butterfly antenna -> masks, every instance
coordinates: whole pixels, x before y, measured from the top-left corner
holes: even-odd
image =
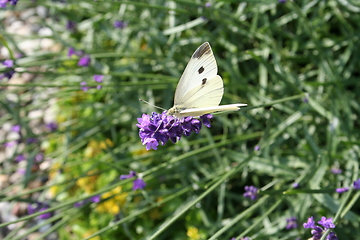
[[[146,103],[154,107],[162,110],[167,111],[166,109],[156,106],[144,100],[140,99],[138,100]]]

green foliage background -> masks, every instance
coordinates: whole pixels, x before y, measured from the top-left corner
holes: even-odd
[[[212,1],[210,7],[205,7],[205,1],[65,1],[20,1],[18,5],[3,11],[1,17],[4,22],[6,11],[19,12],[42,5],[47,9],[46,20],[36,23],[53,31],[50,37],[59,47],[58,51],[41,51],[16,59],[17,73],[36,73],[36,79],[13,88],[11,82],[1,81],[2,91],[14,93],[17,100],[10,104],[5,94],[0,96],[3,109],[0,121],[21,125],[25,136],[40,138],[41,144],[27,145],[23,151],[29,154],[26,173],[21,181],[3,190],[2,201],[19,202],[47,201],[54,215],[40,224],[51,224],[49,229],[42,231],[39,224],[28,227],[40,213],[22,216],[17,221],[1,223],[2,228],[12,223],[22,221],[27,233],[15,228],[5,239],[20,239],[32,232],[40,232],[39,240],[56,231],[58,239],[224,239],[248,237],[252,239],[309,239],[310,231],[301,226],[312,215],[319,221],[321,216],[332,217],[337,226],[334,230],[340,239],[349,239],[360,234],[359,192],[336,193],[335,188],[352,186],[352,182],[359,178],[359,130],[360,98],[359,69],[360,3],[355,1],[319,0],[279,3],[275,1]],[[216,115],[210,129],[203,128],[200,134],[182,138],[177,144],[168,143],[155,151],[146,151],[138,135],[137,118],[157,110],[137,100],[140,98],[167,109],[171,107],[176,84],[190,57],[197,47],[205,41],[211,43],[225,87],[222,104],[247,103],[248,107],[234,113]],[[48,105],[54,99],[59,129],[53,133],[35,134],[29,124],[28,112]],[[16,43],[22,39],[16,34],[9,34],[2,27],[0,40],[13,56],[21,50]],[[144,190],[132,191],[132,179],[119,181],[120,174],[128,174],[130,170],[137,171],[147,184]],[[44,171],[31,171],[35,153],[41,150],[52,165]],[[91,56],[91,64],[87,67],[77,67],[78,57],[66,57],[70,46]],[[85,81],[90,87],[98,85],[92,80],[93,74],[103,74],[105,78],[102,90],[93,88],[84,93],[80,88],[80,82]],[[254,185],[261,190],[256,202],[243,197],[245,185]],[[101,203],[92,203],[76,209],[72,204],[99,194],[106,194]],[[299,228],[286,230],[286,218],[297,216]],[[41,186],[29,190],[29,183],[41,177],[48,178]],[[118,20],[126,22],[127,26],[122,29],[113,28],[113,23]],[[76,22],[76,30],[70,31],[65,29],[66,21]],[[330,170],[334,167],[342,168],[342,174],[334,175]],[[14,167],[1,169],[3,174],[12,174]],[[46,97],[34,100],[34,96],[48,91]],[[16,194],[6,194],[16,187],[22,190]],[[299,189],[291,187],[294,182],[299,183]],[[40,37],[32,34],[28,39]],[[253,149],[260,145],[259,152]]]

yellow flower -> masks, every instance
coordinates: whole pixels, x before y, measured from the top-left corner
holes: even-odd
[[[96,230],[90,230],[88,231],[83,234],[83,238],[86,238],[92,235],[95,231]],[[90,240],[100,240],[102,239],[98,236],[97,236],[90,238]]]
[[[189,238],[190,239],[195,240],[200,239],[200,236],[198,228],[194,227],[189,227],[187,231],[187,235]]]
[[[87,174],[91,176],[87,176],[79,178],[76,182],[76,183],[80,188],[85,190],[85,192],[89,194],[95,191],[96,185],[95,183],[98,177],[97,175],[91,175],[93,174],[90,170]]]
[[[88,158],[90,158],[101,152],[102,149],[106,149],[108,145],[109,146],[113,146],[113,144],[111,140],[110,139],[106,139],[105,141],[98,142],[94,140],[90,140],[90,141],[84,151],[84,156]]]
[[[113,215],[115,215],[119,213],[120,212],[120,208],[124,206],[126,202],[126,199],[128,195],[126,192],[122,193],[122,188],[123,187],[119,186],[112,190],[103,194],[101,198],[104,199],[108,199],[103,202],[97,205],[96,210],[101,213],[109,213]]]

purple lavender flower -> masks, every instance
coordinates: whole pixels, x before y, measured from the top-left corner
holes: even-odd
[[[115,21],[113,25],[115,27],[113,28],[118,28],[122,29],[126,27],[127,27],[128,23],[125,23],[127,22],[116,20],[118,21]]]
[[[93,196],[89,198],[79,202],[74,203],[74,207],[78,208],[88,203],[93,202],[91,203],[96,203],[100,202],[101,198],[100,195],[97,195]]]
[[[101,198],[100,195],[96,195],[92,197],[89,199],[89,200],[94,203],[96,203],[100,202]]]
[[[28,205],[28,214],[33,214],[37,212],[41,212],[47,210],[49,207],[49,205],[44,203],[38,202],[36,202],[36,203]],[[46,213],[42,214],[37,217],[40,219],[47,219],[51,217],[52,215],[51,211]]]
[[[34,159],[35,159],[36,162],[40,162],[44,160],[44,155],[41,151],[40,153],[36,154]]]
[[[15,73],[14,69],[12,69],[14,65],[13,60],[9,59],[8,59],[1,63],[8,68],[7,69],[4,73],[3,72],[0,76],[0,80],[4,79],[5,78],[11,79],[14,73]],[[1,2],[3,0],[0,0],[0,8],[2,8],[2,6],[3,6]],[[6,3],[5,2],[5,6],[4,8],[6,7]]]
[[[26,142],[30,144],[33,143],[37,143],[38,141],[38,139],[36,138],[31,137],[27,139],[26,138]]]
[[[286,221],[287,222],[286,229],[293,229],[298,227],[297,218],[295,217],[289,217],[291,218],[287,218]]]
[[[14,133],[15,132],[19,133],[21,128],[21,126],[19,125],[15,125],[11,127],[11,129]]]
[[[67,56],[70,57],[73,55],[77,55],[76,54],[75,48],[71,47],[70,47],[68,51],[68,52]]]
[[[319,224],[323,226],[323,227],[327,229],[334,228],[335,228],[335,224],[332,222],[332,218],[328,218],[327,220],[327,218],[323,216],[320,221],[318,221]]]
[[[358,180],[354,181],[353,185],[353,189],[358,190],[360,189],[360,179],[356,179]]]
[[[2,64],[8,68],[12,68],[14,66],[13,61],[14,60],[8,59],[6,60],[2,63]]]
[[[0,8],[6,8],[7,2],[9,1],[5,0],[0,0]]]
[[[305,228],[314,228],[315,226],[314,217],[312,216],[309,218],[308,219],[307,223],[304,223],[303,226]]]
[[[20,162],[26,159],[24,154],[20,154],[16,156],[15,159],[16,162]]]
[[[103,82],[103,77],[105,76],[101,75],[94,75],[93,78],[96,82],[100,83]]]
[[[84,55],[86,56],[81,57],[79,61],[78,62],[78,66],[86,67],[90,64],[91,60],[92,59],[88,56],[90,55]]]
[[[146,184],[143,180],[144,179],[137,178],[139,179],[134,180],[133,185],[132,191],[133,189],[134,191],[138,189],[145,189],[143,188],[147,185]]]
[[[76,51],[75,48],[71,47],[70,47],[68,51],[68,52],[67,56],[70,57],[73,55],[79,56],[79,57],[83,55],[84,55],[84,51]]]
[[[308,220],[308,222],[303,224],[304,228],[312,228],[311,233],[313,235],[312,239],[315,240],[320,240],[324,233],[329,229],[335,228],[335,224],[332,222],[332,218],[327,218],[323,216],[319,222],[317,223],[323,226],[323,228],[319,226],[315,225],[315,223],[312,216]],[[338,240],[338,239],[335,233],[331,231],[327,236],[326,239],[329,240]]]
[[[243,195],[244,197],[249,198],[252,200],[253,200],[257,199],[258,195],[258,188],[257,188],[254,186],[245,186],[245,188],[244,188],[246,192]]]
[[[146,150],[152,149],[157,150],[157,146],[161,144],[163,145],[169,140],[175,143],[184,135],[189,136],[192,132],[199,133],[203,123],[206,127],[210,127],[210,120],[212,117],[212,115],[207,114],[200,117],[200,119],[189,117],[182,118],[180,119],[173,116],[168,115],[164,112],[160,114],[155,112],[153,112],[151,116],[143,113],[142,118],[138,118],[138,124],[135,125],[139,128],[139,135],[141,139],[143,145],[146,145]]]
[[[58,126],[56,122],[51,122],[45,125],[48,130],[52,132],[57,130]]]
[[[0,8],[6,8],[7,3],[10,3],[12,5],[17,5],[15,4],[19,1],[17,0],[0,0]]]
[[[296,182],[292,184],[293,188],[298,188],[299,187],[299,183]]]
[[[10,141],[3,144],[5,147],[13,147],[14,146],[19,142],[16,140],[12,141]]]
[[[332,167],[331,170],[332,173],[335,174],[341,174],[342,172],[342,170],[338,167]]]
[[[337,188],[336,191],[338,193],[343,193],[349,191],[349,188]]]
[[[258,145],[257,144],[254,148],[255,151],[259,151],[260,150],[260,146]]]
[[[89,90],[90,88],[91,87],[87,86],[87,83],[83,81],[83,82],[80,83],[81,87],[81,89],[85,92]]]
[[[122,175],[120,176],[120,180],[128,179],[129,178],[136,177],[137,176],[136,172],[131,170],[128,175]]]
[[[72,31],[74,31],[76,28],[76,22],[68,20],[66,25],[66,29]]]

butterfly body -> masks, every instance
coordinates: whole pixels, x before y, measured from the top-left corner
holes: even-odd
[[[237,104],[223,105],[219,106],[224,92],[223,82],[221,77],[217,73],[218,69],[214,55],[208,42],[205,42],[194,52],[181,77],[177,86],[174,99],[174,106],[166,112],[168,114],[180,118],[191,116],[199,116],[210,113],[224,111],[234,111],[238,110],[240,106],[246,106],[246,104]]]

